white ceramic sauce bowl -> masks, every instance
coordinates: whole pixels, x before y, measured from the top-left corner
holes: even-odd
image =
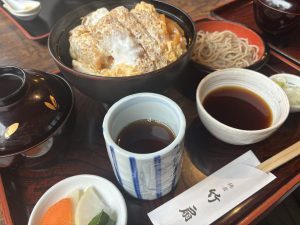
[[[125,201],[121,193],[113,183],[104,178],[94,175],[90,175],[84,174],[82,175],[78,175],[67,178],[57,183],[45,192],[36,204],[33,209],[29,219],[28,225],[38,225],[41,218],[48,208],[63,198],[68,196],[71,192],[77,189],[85,189],[92,186],[96,190],[107,205],[109,207],[116,213],[117,217],[116,225],[127,225],[127,209]]]
[[[231,68],[229,69],[219,70],[209,74],[199,83],[196,93],[196,103],[199,116],[202,122],[209,132],[217,138],[227,143],[237,145],[243,145],[255,143],[265,139],[277,130],[285,121],[289,113],[289,102],[287,97],[283,90],[276,84],[263,74],[247,69]],[[211,91],[224,86],[236,86],[248,89],[261,97],[270,107],[272,114],[272,121],[270,126],[264,129],[256,130],[244,130],[231,127],[220,122],[211,116],[205,109],[202,103],[205,98]]]

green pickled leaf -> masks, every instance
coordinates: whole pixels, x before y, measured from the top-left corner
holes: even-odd
[[[102,210],[99,214],[98,214],[90,221],[88,225],[115,225],[115,221],[113,221],[107,213]]]
[[[106,225],[115,225],[115,221],[111,219],[110,219]]]

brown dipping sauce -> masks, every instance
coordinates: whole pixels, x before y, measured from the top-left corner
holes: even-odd
[[[272,113],[270,108],[268,104],[259,96],[253,92],[247,89],[241,87],[231,86],[226,87],[218,88],[214,90],[207,95],[203,101],[203,105],[207,112],[213,117],[220,122],[232,127],[239,129],[248,130],[257,130],[266,128],[270,126],[272,122]]]
[[[126,126],[120,133],[117,138],[117,144],[122,148],[128,151],[135,153],[150,153],[158,151],[168,146],[175,138],[174,133],[165,125],[156,121],[152,120],[142,119],[144,120],[138,120]]]

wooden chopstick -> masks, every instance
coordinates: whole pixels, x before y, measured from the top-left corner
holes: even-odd
[[[275,169],[284,164],[290,160],[300,155],[300,141],[299,141],[280,152],[258,165],[257,168],[265,172],[270,172]]]

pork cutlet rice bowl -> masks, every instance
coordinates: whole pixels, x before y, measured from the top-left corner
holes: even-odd
[[[180,75],[190,59],[196,36],[195,27],[190,17],[183,11],[173,6],[163,2],[155,1],[148,2],[132,1],[106,1],[92,2],[80,7],[66,15],[57,22],[52,29],[49,36],[48,43],[49,51],[55,62],[67,80],[81,92],[95,99],[110,104],[127,95],[139,92],[156,92],[160,93],[168,89],[176,78]],[[104,44],[97,42],[94,46],[100,47],[100,58],[98,52],[85,53],[86,47],[81,49],[81,39],[76,39],[75,31],[79,29],[85,23],[90,23],[95,24],[93,20],[87,21],[86,16],[101,8],[101,21],[98,25],[98,30],[94,27],[90,29],[96,30],[96,40],[100,39],[104,39]],[[113,51],[107,50],[105,46],[113,46],[117,40],[112,41],[108,39],[118,33],[122,33],[125,28],[126,38],[120,37],[120,43],[124,43],[124,39],[131,46],[135,45],[134,41],[140,45],[137,62],[134,66],[130,65],[132,61],[130,57],[118,59],[118,54],[113,55]],[[118,23],[125,27],[114,28],[118,31],[110,32],[109,27],[100,31],[102,20],[111,21],[115,19],[110,16],[115,14]],[[158,24],[164,26],[168,42],[164,43],[163,34],[165,33],[153,26],[154,20],[149,20],[153,15],[160,20]],[[129,30],[130,23],[128,17],[128,12],[132,13],[135,19],[139,20],[139,24],[133,23],[137,26]],[[80,35],[90,32],[83,31],[79,31]],[[89,44],[93,41],[85,41],[83,45]],[[128,40],[128,37],[133,37],[137,40]],[[151,21],[148,27],[147,21]],[[157,47],[152,43],[158,43]],[[145,36],[151,37],[148,40]],[[119,52],[120,48],[114,51]],[[124,60],[126,65],[123,68]],[[146,9],[150,11],[142,11]],[[143,18],[145,13],[147,16]],[[145,32],[141,32],[144,28]],[[99,32],[101,35],[97,36]]]

